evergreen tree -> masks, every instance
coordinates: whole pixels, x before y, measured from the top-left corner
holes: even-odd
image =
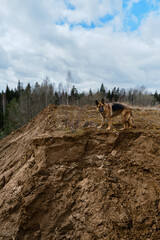
[[[17,89],[19,95],[19,97],[24,90],[23,87],[23,85],[20,80],[18,80]]]
[[[107,94],[107,99],[110,101],[108,102],[112,102],[113,95],[112,94],[110,90],[109,90]]]
[[[8,104],[12,98],[10,89],[9,88],[7,84],[5,94],[7,102]]]
[[[90,88],[89,92],[89,96],[93,96],[93,94],[91,88]]]
[[[156,102],[160,103],[160,94],[158,94],[157,89],[155,93],[154,92],[154,96],[155,102]]]
[[[105,88],[102,82],[100,89],[100,93],[102,94],[102,97],[104,97],[106,92]]]
[[[20,121],[19,109],[19,105],[16,99],[17,98],[13,98],[10,102],[7,107],[5,119],[4,124],[4,131],[5,135],[6,135],[13,131],[19,127],[21,126]]]
[[[78,99],[78,91],[74,85],[73,86],[71,90],[70,96],[70,100],[71,104],[75,104]]]
[[[59,105],[60,104],[60,100],[59,95],[57,91],[55,91],[54,102],[55,105]]]
[[[4,130],[3,129],[4,122],[4,118],[3,105],[3,93],[4,95],[3,91],[1,94],[0,92],[0,131]]]

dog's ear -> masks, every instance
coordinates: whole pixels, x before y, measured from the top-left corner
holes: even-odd
[[[98,106],[99,103],[96,99],[95,104]]]
[[[104,99],[102,97],[101,102],[103,105],[104,103]]]

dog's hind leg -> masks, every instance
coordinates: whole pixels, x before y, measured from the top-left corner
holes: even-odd
[[[120,130],[123,130],[127,128],[132,128],[133,126],[133,124],[132,113],[130,109],[127,109],[127,111],[126,109],[124,113],[122,113],[122,121],[124,125],[123,129]]]
[[[133,128],[134,127],[133,123],[132,112],[131,114],[128,121],[129,125],[129,128]]]
[[[126,122],[128,123],[128,127],[131,128],[135,127],[133,126],[133,122],[132,113],[130,109],[129,108],[126,114]]]
[[[124,130],[129,127],[129,118],[130,114],[127,110],[127,113],[126,110],[122,112],[121,115],[123,126],[124,124],[123,128],[119,129],[121,130]]]

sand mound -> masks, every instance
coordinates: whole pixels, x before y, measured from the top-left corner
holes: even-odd
[[[109,131],[104,129],[98,130],[96,127],[101,120],[94,107],[77,107],[63,106],[57,107],[50,105],[30,122],[7,137],[0,141],[0,239],[7,240],[60,240],[65,239],[95,240],[99,239],[106,240],[160,239],[160,139],[159,112],[154,110],[134,110],[133,115],[134,121],[137,128],[123,131],[118,130],[121,124],[119,118],[114,120],[116,129]]]

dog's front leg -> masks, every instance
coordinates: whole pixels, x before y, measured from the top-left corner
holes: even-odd
[[[104,126],[105,122],[105,117],[101,115],[102,116],[102,120],[101,125],[96,128],[102,128]]]
[[[110,118],[108,118],[108,126],[107,130],[110,130],[112,127],[112,119]]]

